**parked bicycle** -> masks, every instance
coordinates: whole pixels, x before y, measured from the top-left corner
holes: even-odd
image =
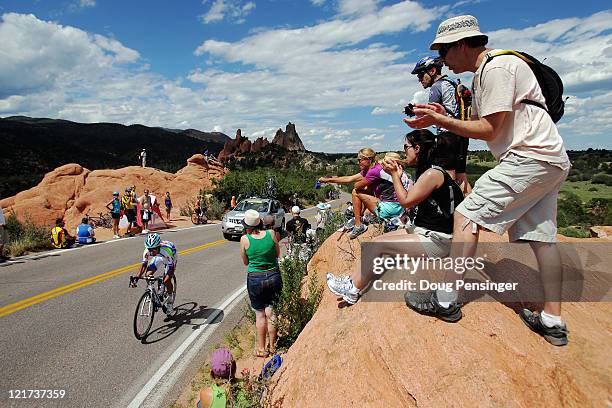
[[[106,213],[107,214],[100,212],[98,216],[92,216],[87,213],[86,215],[90,223],[92,223],[94,227],[111,228],[112,228],[112,220],[110,214]]]
[[[138,302],[134,317],[133,326],[135,337],[139,340],[144,339],[148,334],[152,326],[156,311],[161,308],[164,313],[166,312],[163,302],[167,295],[165,292],[165,285],[163,285],[163,277],[144,276],[140,279],[144,279],[147,283],[147,288]],[[173,292],[176,299],[176,293],[177,285],[175,275],[172,276]],[[130,285],[137,283],[139,278],[130,275]]]

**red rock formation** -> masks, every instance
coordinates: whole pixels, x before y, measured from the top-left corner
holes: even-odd
[[[278,129],[272,143],[280,146],[292,151],[305,151],[304,145],[299,137],[295,128],[295,125],[289,122],[286,127],[285,133],[280,129]]]
[[[6,216],[12,209],[20,219],[28,219],[38,224],[45,225],[52,225],[56,218],[63,217],[70,228],[76,226],[85,213],[95,214],[107,211],[105,206],[112,198],[112,191],[119,191],[122,195],[126,186],[135,185],[139,196],[146,188],[161,201],[166,191],[170,192],[175,207],[182,206],[186,200],[194,197],[200,189],[212,187],[212,179],[221,177],[229,171],[216,161],[208,161],[202,154],[196,154],[187,160],[187,166],[173,174],[152,168],[145,168],[134,166],[111,170],[88,170],[77,164],[68,164],[60,167],[47,174],[38,186],[32,188],[0,201]]]
[[[571,331],[569,345],[563,348],[554,347],[526,327],[512,308],[499,302],[471,302],[464,306],[464,317],[459,323],[451,324],[412,312],[402,302],[386,303],[360,300],[355,306],[339,308],[335,297],[325,286],[322,301],[315,315],[283,358],[283,367],[274,376],[275,382],[271,387],[271,406],[294,407],[472,407],[515,407],[552,406],[575,407],[606,406],[610,402],[612,370],[612,307],[610,303],[563,303],[563,316]],[[354,261],[348,254],[354,250],[356,259],[360,257],[358,244],[345,238],[338,242],[335,234],[324,243],[309,265],[309,272],[318,274],[319,282],[325,282],[325,272],[348,273],[354,269]],[[501,241],[496,235],[483,233],[483,241]],[[519,262],[534,263],[536,259],[525,259],[524,253],[515,255]]]

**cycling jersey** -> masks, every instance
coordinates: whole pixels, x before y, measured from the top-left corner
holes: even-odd
[[[175,271],[178,260],[178,254],[175,245],[169,241],[161,241],[159,253],[155,256],[151,255],[148,249],[145,249],[143,255],[142,263],[147,265],[146,269],[153,272],[153,273],[159,270],[164,270],[164,276]]]
[[[127,193],[123,195],[121,199],[121,208],[123,208],[125,210],[129,210],[133,209],[133,205],[132,198],[131,194]]]

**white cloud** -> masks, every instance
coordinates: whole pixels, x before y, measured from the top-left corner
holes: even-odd
[[[324,4],[326,0],[310,0],[311,3],[316,6],[320,6]]]
[[[245,23],[245,17],[251,13],[255,9],[256,5],[254,2],[250,1],[243,4],[237,0],[214,0],[208,12],[200,17],[203,23],[207,24],[221,21],[228,17],[233,17],[234,19],[233,23],[240,24]]]
[[[376,11],[377,7],[378,0],[338,0],[338,10],[341,15],[357,15],[368,14]]]
[[[364,137],[363,139],[366,140],[381,140],[385,138],[385,137],[384,133],[383,135],[375,134],[375,133]]]

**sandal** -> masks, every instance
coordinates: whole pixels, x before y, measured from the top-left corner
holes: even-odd
[[[264,350],[257,350],[253,352],[253,356],[256,357],[261,358],[265,358],[269,356],[269,355],[268,351]]]
[[[436,317],[447,322],[458,322],[462,317],[461,306],[457,303],[452,303],[449,308],[445,308],[440,305],[438,301],[436,291],[430,292],[406,292],[404,297],[407,306],[418,313],[425,315]]]

